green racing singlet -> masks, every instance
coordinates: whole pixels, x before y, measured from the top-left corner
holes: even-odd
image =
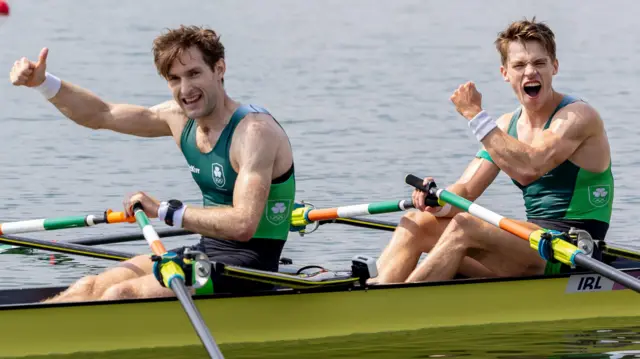
[[[522,191],[527,218],[530,222],[538,224],[544,228],[565,231],[572,227],[583,229],[587,231],[596,239],[604,240],[611,219],[614,191],[614,181],[611,169],[611,162],[605,171],[598,173],[588,171],[577,166],[569,160],[565,161],[535,181],[525,186],[512,179],[513,183]],[[562,108],[579,100],[571,96],[566,95],[545,124],[544,129],[548,129],[555,114]],[[517,139],[517,122],[523,109],[519,108],[512,116],[507,133]],[[489,154],[486,150],[482,149],[475,156],[494,163]]]
[[[203,251],[213,260],[218,260],[223,263],[265,270],[277,270],[281,252],[288,237],[290,226],[290,220],[295,198],[296,186],[294,164],[286,173],[272,181],[263,213],[254,236],[249,242],[202,237],[198,248]],[[212,150],[204,154],[196,147],[196,136],[197,124],[194,119],[188,119],[181,135],[180,148],[187,162],[192,176],[202,193],[204,207],[233,206],[233,195],[237,174],[230,161],[230,150],[232,137],[239,123],[249,113],[269,113],[265,109],[255,105],[243,105],[236,109]]]

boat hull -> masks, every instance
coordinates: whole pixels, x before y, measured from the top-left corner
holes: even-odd
[[[218,344],[264,342],[311,339],[361,334],[405,331],[432,328],[501,323],[549,321],[606,317],[640,317],[640,298],[636,292],[613,285],[605,278],[595,274],[575,274],[562,276],[508,279],[459,280],[444,282],[378,286],[371,288],[340,289],[288,290],[239,296],[220,295],[196,298],[195,302]],[[0,357],[109,351],[126,349],[199,345],[199,340],[179,303],[174,298],[109,302],[47,305],[39,304],[0,305],[0,336]],[[0,291],[0,300],[45,297],[54,291],[26,289],[19,291]],[[625,270],[636,277],[640,276],[640,268]]]

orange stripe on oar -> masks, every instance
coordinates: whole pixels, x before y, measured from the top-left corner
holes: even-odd
[[[513,220],[508,218],[504,218],[500,221],[499,226],[500,228],[509,232],[523,239],[528,241],[532,230]]]
[[[151,248],[153,253],[157,255],[161,255],[167,253],[167,251],[164,246],[163,243],[158,240],[154,241],[150,244],[150,246]]]
[[[308,219],[311,221],[317,221],[327,219],[331,219],[338,218],[338,209],[336,208],[331,208],[327,209],[312,210],[309,213]]]
[[[136,221],[135,217],[131,216],[132,217],[127,217],[125,212],[114,212],[111,210],[107,210],[107,223],[123,223],[121,222],[135,223]]]

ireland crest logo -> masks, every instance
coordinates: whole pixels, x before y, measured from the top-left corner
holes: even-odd
[[[213,165],[212,163],[212,177],[214,184],[218,187],[223,187],[225,184],[225,179],[224,175],[223,166],[222,165],[218,163],[214,163]]]
[[[608,204],[610,199],[610,185],[597,185],[595,186],[589,186],[588,190],[589,194],[589,201],[593,206],[598,207],[602,207]]]
[[[275,225],[279,225],[286,221],[289,217],[289,213],[290,201],[286,200],[271,200],[267,202],[266,211],[265,215],[267,220],[271,223]]]

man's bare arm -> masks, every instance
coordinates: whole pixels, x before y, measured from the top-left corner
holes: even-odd
[[[446,187],[446,190],[474,202],[488,187],[496,178],[500,171],[496,165],[484,159],[478,158],[474,158],[465,170],[461,177],[453,184]],[[463,211],[449,205],[450,208],[445,215],[439,215],[442,217],[452,217],[456,214]]]
[[[574,104],[567,108],[561,116],[553,122],[551,127],[543,132],[539,139],[529,145],[517,140],[503,131],[493,130],[481,141],[496,164],[508,175],[523,185],[528,185],[571,157],[576,150],[585,140],[597,132],[603,125],[597,112],[585,104]]]
[[[482,195],[495,179],[500,172],[500,168],[495,164],[488,160],[481,158],[474,158],[465,169],[462,175],[458,178],[456,182],[446,187],[447,190],[471,201],[474,201]],[[497,124],[502,131],[507,131],[510,123],[511,113],[506,113],[498,119]],[[444,217],[452,217],[461,211],[452,207]]]
[[[256,231],[265,208],[273,175],[274,165],[279,144],[277,133],[271,121],[257,120],[248,116],[240,124],[236,132],[240,136],[234,137],[232,146],[238,149],[239,170],[235,185],[233,197],[233,207],[196,208],[188,207],[184,213],[183,225],[185,229],[215,238],[242,241],[249,241]]]
[[[139,106],[107,103],[91,92],[76,85],[61,80],[57,77],[46,72],[49,49],[44,47],[40,53],[37,62],[31,61],[24,57],[14,63],[9,75],[11,83],[15,86],[24,86],[35,89],[42,94],[66,116],[75,122],[83,126],[94,129],[108,129],[113,131],[145,137],[171,136],[170,122],[175,126],[179,125],[179,121],[174,121],[175,114],[162,108],[152,110]]]
[[[76,85],[63,81],[59,92],[49,100],[55,106],[67,117],[78,124],[93,129],[106,129],[121,133],[134,135],[142,137],[150,137],[171,136],[170,126],[162,115],[162,111],[166,111],[169,106],[165,105],[150,109],[140,106],[125,104],[115,104],[107,103],[91,92]]]

